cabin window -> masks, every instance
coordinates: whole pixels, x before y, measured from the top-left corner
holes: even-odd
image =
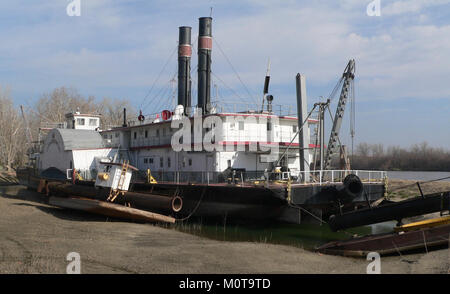
[[[145,130],[145,138],[148,138],[148,130]]]
[[[163,168],[163,157],[160,157],[160,167]]]
[[[239,121],[238,123],[239,127],[239,130],[244,130],[244,122],[243,121]]]
[[[186,165],[186,163],[185,158],[183,158],[182,165],[183,169]]]
[[[83,118],[77,118],[77,124],[80,125],[85,125],[85,119]]]
[[[170,169],[171,165],[171,159],[169,156],[167,159],[167,167],[169,167]]]
[[[148,158],[144,158],[144,164],[148,164]]]
[[[235,123],[230,123],[230,129],[233,130],[235,129]]]
[[[156,131],[156,137],[159,137],[160,133],[158,128]]]
[[[104,139],[107,139],[108,137],[107,133],[106,135],[105,133],[103,136]]]
[[[137,132],[134,132],[134,139],[138,138],[137,137]]]
[[[117,138],[119,137],[119,133],[117,131],[115,134],[116,139]]]
[[[227,164],[228,168],[231,168],[231,160],[227,160]]]
[[[296,133],[297,131],[297,125],[293,125],[293,133]]]
[[[153,158],[149,158],[149,163],[152,164],[153,164]]]
[[[188,162],[189,166],[192,166],[192,159],[189,158]]]
[[[98,124],[97,123],[97,119],[89,119],[89,126],[97,126]]]
[[[268,122],[267,123],[267,131],[271,131],[272,129],[272,123]]]
[[[71,159],[70,161],[70,164],[69,165],[71,170],[73,167],[73,163]]]

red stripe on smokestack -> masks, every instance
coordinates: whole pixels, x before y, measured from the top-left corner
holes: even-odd
[[[200,36],[198,42],[198,47],[199,49],[203,49],[212,50],[212,38],[208,36]]]
[[[181,57],[191,57],[192,53],[192,49],[190,45],[184,44],[180,45],[179,44],[178,56]]]

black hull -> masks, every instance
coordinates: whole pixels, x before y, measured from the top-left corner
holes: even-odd
[[[133,183],[129,191],[140,193],[148,193],[166,196],[180,196],[183,200],[183,209],[178,213],[177,218],[195,217],[228,221],[267,221],[280,220],[297,223],[302,210],[292,206],[299,206],[310,211],[326,220],[330,214],[337,213],[338,207],[329,188],[340,185],[292,185],[291,192],[291,205],[288,201],[289,195],[287,186],[283,184],[271,184],[269,188],[259,185],[212,184],[210,185],[183,183],[160,183],[156,184],[140,183]],[[42,177],[35,174],[33,170],[22,170],[17,172],[21,184],[33,189],[37,188]],[[384,186],[380,184],[365,185],[366,192],[370,193],[370,203],[384,196]],[[356,199],[350,204],[343,207],[343,211],[354,209],[355,206],[367,206],[367,199],[359,197],[362,199]],[[82,181],[77,181],[77,185],[93,186],[94,182]],[[50,181],[68,182],[66,180],[45,178]],[[307,217],[309,214],[302,213]]]

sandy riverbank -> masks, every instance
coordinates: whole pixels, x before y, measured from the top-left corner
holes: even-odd
[[[82,273],[312,273],[366,273],[366,268],[369,262],[364,259],[358,259],[323,255],[293,247],[258,243],[214,241],[154,225],[133,223],[109,220],[103,217],[80,212],[65,210],[46,205],[41,195],[18,186],[2,187],[0,200],[0,273],[64,273],[67,265],[66,257],[69,252],[77,252],[81,255]],[[399,256],[381,257],[381,273],[448,273],[450,266],[450,254],[448,248],[427,253]]]
[[[388,195],[391,200],[396,201],[402,200],[420,195],[419,189],[417,185],[417,181],[411,180],[389,179],[388,184]],[[427,194],[439,192],[450,191],[450,181],[437,181],[433,182],[424,182],[419,184],[424,194]]]

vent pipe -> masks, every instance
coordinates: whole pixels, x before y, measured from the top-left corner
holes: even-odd
[[[199,27],[198,50],[198,107],[202,109],[202,113],[205,114],[209,113],[211,107],[210,102],[211,59],[212,41],[212,17],[200,17],[199,20]]]
[[[191,45],[191,27],[183,26],[179,28],[179,36],[178,59],[178,105],[183,105],[184,109],[184,114],[189,115],[191,104],[191,79],[190,75],[191,65],[190,66],[192,52]]]
[[[123,111],[123,127],[127,127],[127,121],[126,112],[126,108],[124,108]]]

